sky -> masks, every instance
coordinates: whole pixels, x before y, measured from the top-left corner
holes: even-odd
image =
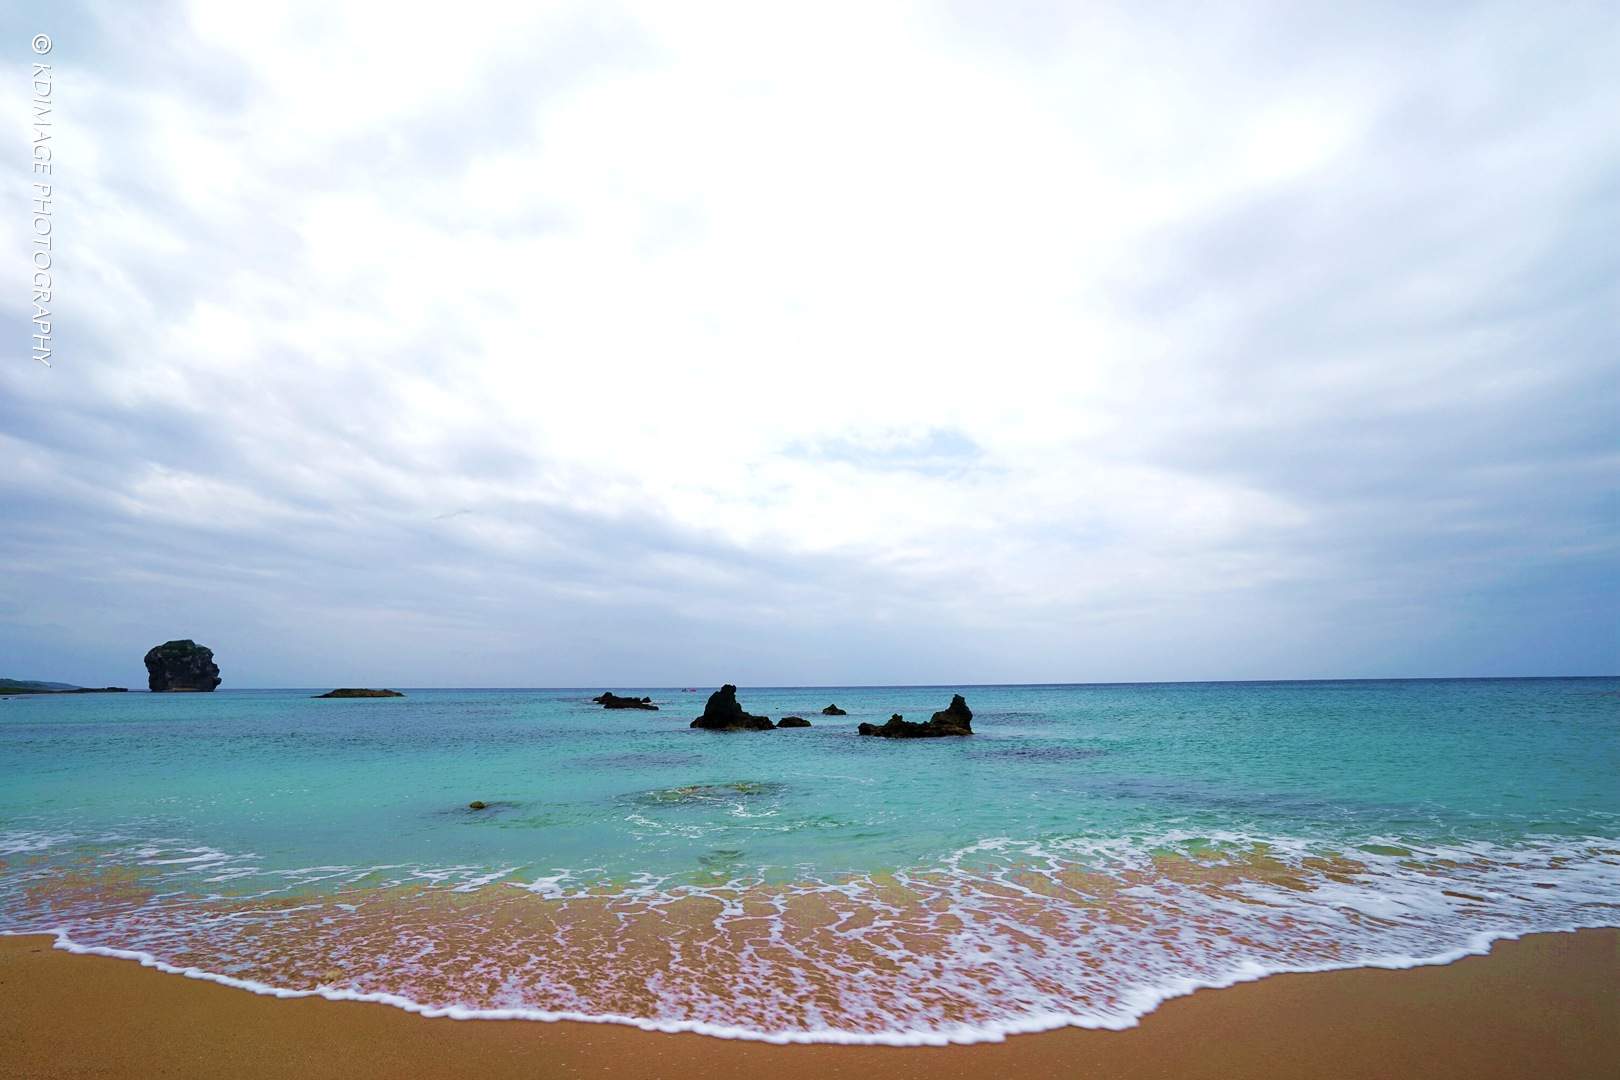
[[[1620,11],[1612,3],[996,2],[534,2],[426,8],[349,0],[275,4],[0,1],[0,539],[0,676],[143,687],[145,650],[184,637],[213,648],[224,687],[877,685],[1616,674],[1620,668]],[[30,278],[41,227],[50,229],[52,300],[37,305]],[[30,203],[37,145],[51,147],[49,222]],[[50,64],[50,127],[36,125],[34,63]],[[36,317],[52,322],[50,367],[34,358]]]

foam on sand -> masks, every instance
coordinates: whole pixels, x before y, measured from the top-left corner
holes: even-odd
[[[1526,933],[1620,924],[1620,853],[1606,840],[1550,840],[1510,848],[1481,842],[1416,848],[1385,836],[1333,852],[1299,839],[1166,833],[1132,840],[1040,842],[989,839],[956,852],[940,865],[876,874],[781,882],[746,873],[708,884],[644,878],[614,882],[591,873],[561,871],[530,880],[479,868],[325,867],[266,875],[225,854],[172,842],[132,842],[97,866],[70,871],[47,856],[53,838],[14,839],[7,850],[30,852],[2,880],[0,922],[10,932],[51,932],[67,951],[112,956],[273,996],[380,1002],[428,1016],[584,1021],[779,1043],[856,1043],[902,1046],[984,1042],[1062,1027],[1128,1029],[1169,998],[1285,972],[1444,964]],[[194,882],[204,871],[215,885],[204,892]]]

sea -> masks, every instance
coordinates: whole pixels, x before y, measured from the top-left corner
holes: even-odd
[[[1620,925],[1620,678],[1067,685],[740,688],[747,712],[810,719],[811,728],[718,733],[690,728],[712,688],[404,689],[403,699],[317,700],[320,689],[29,696],[0,700],[0,933],[53,933],[61,949],[122,957],[261,993],[378,1001],[436,1016],[605,1022],[775,1042],[963,1044],[1063,1026],[1126,1029],[1170,997],[1285,972],[1443,964],[1525,933]],[[858,723],[926,719],[960,692],[973,712],[971,737],[895,740],[858,736]],[[659,711],[605,710],[590,699],[604,690],[653,700]]]

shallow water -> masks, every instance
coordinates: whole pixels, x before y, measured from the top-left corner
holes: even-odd
[[[602,711],[585,691],[412,690],[405,699],[311,700],[308,690],[17,698],[0,702],[0,932],[59,931],[74,947],[133,954],[262,989],[368,997],[455,1015],[574,1016],[784,1040],[959,1042],[1066,1024],[1125,1027],[1167,995],[1282,970],[1433,962],[1480,950],[1496,936],[1620,923],[1620,679],[741,690],[749,712],[809,717],[812,729],[719,734],[688,729],[707,693],[613,686],[661,704],[661,712]],[[973,738],[893,741],[857,737],[857,723],[939,710],[959,691],[975,711]]]

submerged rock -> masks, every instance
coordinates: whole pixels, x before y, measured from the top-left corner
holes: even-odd
[[[777,722],[777,727],[782,728],[807,728],[812,726],[809,721],[797,716],[789,716],[783,718]]]
[[[830,704],[822,710],[823,715],[847,715],[846,711],[836,706],[836,704]]]
[[[212,692],[221,682],[219,669],[214,662],[212,650],[189,639],[178,639],[153,647],[145,656],[144,661],[149,677],[149,690],[153,692]]]
[[[643,697],[639,699],[631,697],[620,697],[608,691],[591,700],[602,705],[606,709],[637,709],[653,711],[658,711],[659,707],[652,704],[649,697]]]
[[[747,714],[736,700],[737,687],[731,684],[726,684],[708,698],[703,715],[691,722],[691,727],[712,730],[767,730],[775,727],[768,717]]]
[[[750,797],[774,794],[782,790],[781,783],[744,781],[741,782],[692,785],[646,792],[637,797],[638,802],[657,805],[679,804],[733,799],[739,796]]]
[[[487,804],[482,801],[475,800],[468,804],[468,809],[475,811],[483,810],[487,808]]]
[[[372,698],[405,697],[403,693],[385,689],[347,688],[339,688],[324,694],[312,696],[316,698]]]
[[[971,712],[962,696],[955,694],[949,706],[944,710],[934,713],[930,720],[924,723],[905,721],[900,714],[893,714],[888,722],[881,726],[865,723],[859,724],[858,731],[860,735],[878,736],[892,738],[918,738],[971,735]]]

